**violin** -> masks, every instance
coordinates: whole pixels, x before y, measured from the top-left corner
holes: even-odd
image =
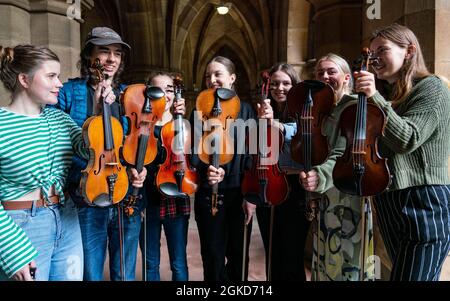
[[[347,142],[344,154],[340,157],[338,157],[332,174],[335,187],[342,192],[349,194],[363,197],[375,195],[384,191],[390,184],[391,178],[386,159],[380,157],[377,146],[379,137],[384,135],[384,129],[387,121],[385,113],[377,105],[367,102],[367,96],[363,93],[358,93],[358,103],[349,106],[342,111],[339,124],[341,135],[345,136]],[[362,52],[361,63],[361,70],[368,70],[369,64],[377,64],[377,58],[373,58],[371,53],[368,48],[364,48]]]
[[[123,133],[123,129],[121,123],[115,118],[111,116],[111,106],[103,101],[103,110],[102,115],[92,116],[85,121],[82,127],[83,138],[86,146],[90,151],[90,159],[86,168],[82,171],[81,186],[84,198],[87,203],[103,207],[118,203],[124,199],[128,189],[128,177],[125,169],[120,162],[119,151],[122,147]],[[91,77],[91,83],[97,84],[107,78],[103,73],[103,68],[98,58],[93,63],[90,69]]]
[[[138,173],[142,171],[144,167],[154,161],[158,151],[157,140],[154,135],[154,127],[157,121],[162,119],[166,103],[165,93],[159,88],[143,84],[135,84],[127,87],[121,97],[122,106],[124,109],[125,116],[128,120],[129,128],[128,132],[125,138],[122,150],[122,158],[127,164],[135,167]],[[140,198],[139,193],[139,188],[133,187],[132,191],[125,203],[125,212],[129,217],[133,214],[136,201]]]
[[[330,114],[336,103],[336,97],[333,89],[329,84],[314,80],[306,80],[295,85],[288,93],[287,100],[289,115],[294,117],[297,125],[297,133],[293,138],[291,144],[291,157],[297,162],[303,164],[305,173],[311,171],[313,166],[319,165],[325,162],[328,157],[328,142],[326,137],[322,133],[323,123]],[[305,191],[305,195],[307,207],[306,214],[307,219],[311,221],[315,218],[318,208],[317,201],[311,197],[311,192]]]
[[[167,197],[174,197],[189,198],[189,195],[195,192],[198,187],[198,177],[195,170],[190,164],[186,154],[190,152],[190,148],[191,138],[190,131],[186,129],[183,118],[181,114],[174,114],[174,119],[163,126],[161,132],[162,144],[166,151],[166,158],[163,164],[161,164],[156,177],[156,183],[160,192]],[[182,81],[180,77],[174,77],[175,99],[175,104],[181,98],[182,88]]]
[[[206,122],[209,126],[209,130],[204,131],[199,143],[199,159],[206,164],[211,165],[218,169],[220,165],[228,164],[234,158],[234,140],[229,134],[229,130],[226,126],[236,119],[240,111],[240,100],[235,91],[224,88],[215,89],[211,88],[203,91],[199,94],[196,100],[196,108],[197,114],[201,113],[203,122]],[[212,203],[211,212],[214,217],[218,210],[219,199],[224,197],[218,194],[218,182],[212,185],[211,205]]]
[[[284,142],[283,134],[277,129],[267,125],[267,119],[260,119],[259,130],[258,154],[253,157],[253,164],[251,170],[245,171],[242,186],[243,195],[247,197],[255,194],[263,204],[268,204],[274,206],[278,205],[285,201],[289,193],[289,186],[285,174],[279,168],[278,163],[272,164],[268,164],[268,158],[272,155],[272,137],[279,137],[279,141],[273,141],[278,144],[280,149]],[[261,103],[268,98],[270,83],[270,77],[267,71],[261,74],[263,81],[261,92]],[[263,149],[267,146],[265,150]]]

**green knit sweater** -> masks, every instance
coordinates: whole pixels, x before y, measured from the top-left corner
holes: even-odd
[[[414,186],[429,185],[445,185],[450,184],[448,173],[448,158],[450,154],[450,91],[439,77],[432,75],[423,79],[414,86],[405,100],[394,110],[389,102],[384,99],[378,92],[370,99],[384,110],[388,118],[385,130],[385,136],[380,139],[380,152],[381,156],[388,158],[388,165],[393,178],[389,190],[398,190]]]
[[[339,119],[342,112],[348,105],[355,104],[357,100],[355,95],[350,96],[345,94],[338,103],[324,124],[322,132],[323,135],[327,136],[327,140],[329,145],[330,151],[327,161],[320,165],[313,167],[318,172],[319,182],[318,186],[314,192],[323,193],[334,186],[333,185],[332,172],[336,162],[337,157],[339,157],[343,155],[346,145],[346,139],[339,134]]]

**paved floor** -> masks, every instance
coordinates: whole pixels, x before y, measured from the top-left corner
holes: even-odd
[[[194,215],[192,212],[189,223],[187,254],[188,258],[189,278],[192,281],[202,281],[203,277],[202,258],[201,260],[199,238],[196,223],[194,219]],[[265,277],[264,250],[258,226],[255,217],[255,221],[252,230],[251,241],[249,253],[250,260],[249,269],[249,274],[248,279],[251,281],[265,281]],[[160,275],[162,281],[171,281],[171,273],[165,236],[163,230],[161,240],[161,260]],[[141,282],[142,278],[141,266],[142,262],[140,249],[138,253],[136,272],[136,280]],[[104,272],[105,280],[109,280],[109,272],[108,263],[106,263]]]
[[[250,260],[248,281],[266,281],[265,277],[264,250],[257,222],[255,217],[252,232],[249,254]],[[203,273],[199,239],[196,223],[194,219],[194,214],[192,213],[189,223],[188,240],[187,252],[188,256],[189,278],[192,281],[203,281]],[[171,281],[171,274],[165,237],[163,230],[161,241],[161,265],[160,272],[162,281]],[[442,281],[450,281],[450,255],[444,263],[440,279]],[[136,281],[142,281],[141,262],[141,254],[139,250],[138,254],[136,272]],[[106,263],[104,272],[105,280],[109,280],[109,272],[108,263]],[[308,280],[310,277],[310,273],[307,267],[306,271]],[[305,261],[305,266],[309,266],[308,260]],[[311,243],[307,241],[307,245]],[[389,279],[381,279],[385,281]]]
[[[196,222],[192,213],[189,223],[188,242],[187,252],[188,256],[189,279],[193,281],[203,281],[203,273],[202,262],[200,252],[200,245]],[[249,270],[249,280],[254,281],[265,281],[264,250],[256,219],[254,225],[252,232],[249,254],[250,259]],[[171,274],[165,237],[162,237],[161,244],[161,280],[171,280]],[[141,273],[138,267],[139,273],[139,279],[141,279]]]

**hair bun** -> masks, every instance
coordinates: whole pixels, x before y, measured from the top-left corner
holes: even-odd
[[[14,52],[13,48],[7,47],[6,48],[1,46],[0,47],[0,67],[3,68],[6,64],[10,64],[13,62],[14,58]]]

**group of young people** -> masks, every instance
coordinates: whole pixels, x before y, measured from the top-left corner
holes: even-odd
[[[337,191],[334,187],[332,173],[337,158],[343,154],[346,142],[339,130],[340,113],[348,106],[356,103],[357,97],[352,93],[361,93],[385,112],[387,119],[384,136],[379,139],[378,148],[382,157],[387,158],[392,180],[388,190],[373,197],[383,240],[392,263],[391,280],[437,280],[449,249],[449,183],[447,159],[450,154],[450,90],[443,79],[428,72],[418,40],[411,30],[397,23],[375,31],[369,45],[378,60],[373,73],[366,71],[352,72],[344,57],[331,53],[318,59],[313,74],[315,80],[329,84],[334,90],[337,102],[323,126],[329,145],[328,161],[305,172],[292,161],[289,144],[298,129],[288,113],[287,96],[290,89],[302,80],[291,65],[284,63],[274,65],[270,70],[270,96],[255,107],[244,101],[240,102],[238,120],[267,119],[271,126],[279,129],[285,140],[279,166],[286,172],[290,190],[287,200],[275,207],[272,226],[269,207],[246,198],[242,193],[241,186],[245,170],[252,166],[251,154],[235,154],[229,163],[217,167],[203,163],[195,153],[189,157],[199,176],[199,187],[194,196],[194,210],[200,241],[204,281],[239,281],[247,278],[249,239],[244,243],[244,231],[251,232],[252,215],[255,209],[264,245],[271,280],[305,281],[304,252],[310,221],[305,218],[305,191],[320,193],[320,225],[315,232],[313,280],[369,280],[375,277],[365,268],[367,259],[374,252],[371,209],[362,231],[361,198]],[[165,230],[173,281],[188,281],[189,277],[186,251],[190,204],[187,198],[168,198],[160,193],[154,181],[159,166],[164,160],[165,154],[161,139],[161,127],[173,119],[172,113],[185,115],[186,111],[184,98],[175,100],[173,76],[161,71],[150,75],[147,82],[164,90],[167,102],[163,116],[155,127],[155,136],[158,140],[157,158],[140,173],[132,167],[127,167],[131,186],[140,188],[143,196],[133,214],[123,216],[121,206],[88,206],[80,189],[81,172],[87,165],[89,153],[83,144],[81,127],[87,118],[98,113],[103,99],[126,130],[128,121],[121,115],[119,96],[125,88],[119,78],[124,68],[124,56],[131,49],[117,33],[107,27],[96,27],[89,33],[81,54],[81,77],[63,84],[59,81],[60,65],[58,57],[48,48],[30,45],[19,45],[13,48],[0,48],[0,79],[11,94],[11,102],[0,110],[0,279],[21,280],[76,280],[102,280],[107,249],[109,253],[110,276],[111,280],[134,280],[139,242],[143,253],[146,280],[159,280],[161,229]],[[233,89],[237,79],[234,63],[224,57],[214,57],[207,66],[205,75],[206,87]],[[97,84],[91,84],[89,66],[95,59],[99,59],[108,78]],[[216,216],[211,214],[211,187],[218,183],[218,193],[222,195]],[[247,138],[234,131],[234,143]],[[194,109],[190,117],[191,123],[199,117]]]

